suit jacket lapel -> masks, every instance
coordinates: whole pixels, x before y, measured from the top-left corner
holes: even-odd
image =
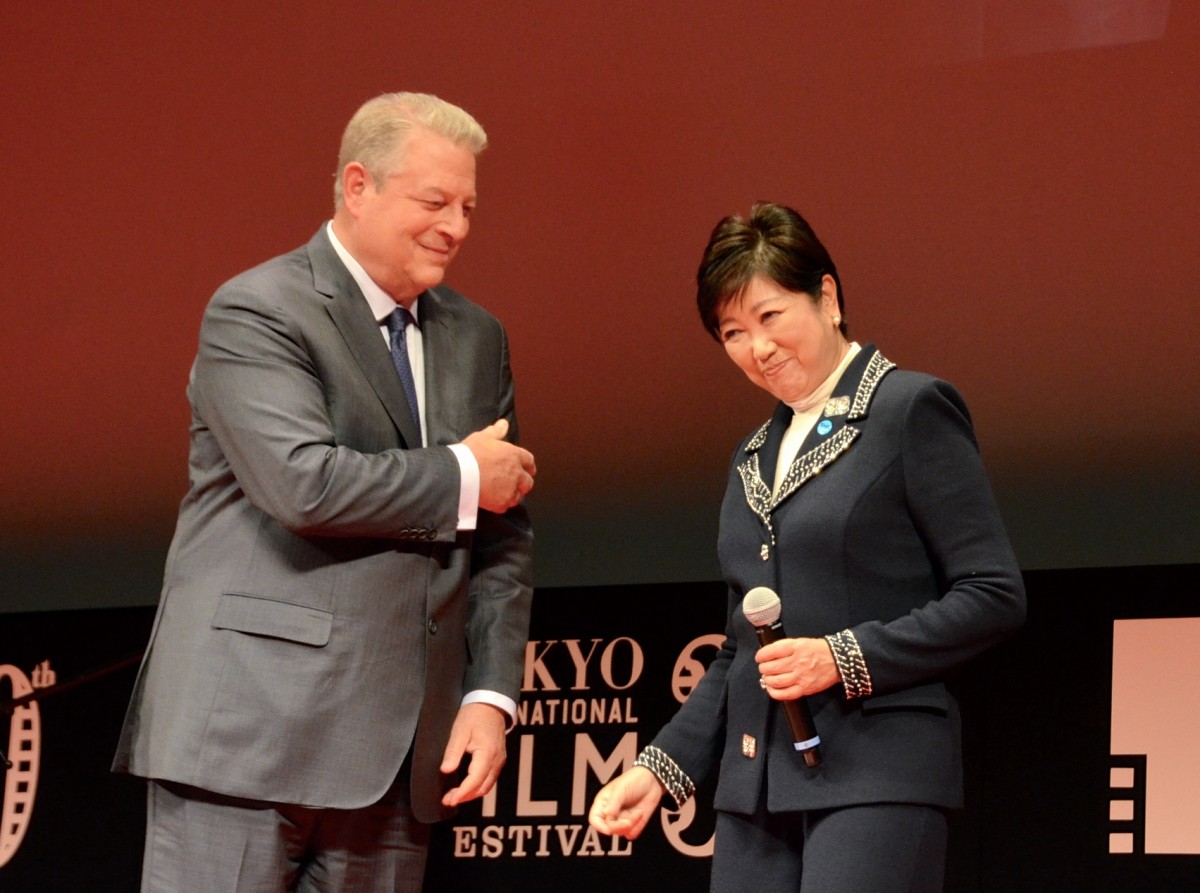
[[[771,494],[775,469],[783,436],[792,419],[792,409],[780,403],[771,420],[750,439],[745,449],[750,455],[738,468],[743,481],[748,505],[771,530],[771,514],[808,481],[849,449],[861,433],[861,429],[849,423],[864,418],[878,383],[896,365],[885,359],[872,345],[867,345],[851,363],[833,391],[822,419],[809,432],[773,498]],[[820,424],[829,421],[828,429],[823,431]]]
[[[772,508],[772,485],[783,436],[790,422],[792,411],[787,405],[780,403],[769,421],[765,424],[750,438],[745,447],[747,457],[738,467],[748,505],[770,530],[771,526],[770,515]]]
[[[418,304],[419,323],[423,341],[426,413],[425,418],[428,439],[430,446],[443,446],[459,442],[468,432],[458,430],[461,426],[455,416],[455,409],[462,406],[461,391],[456,380],[461,371],[456,361],[454,335],[456,316],[454,311],[443,299],[436,287],[423,293]],[[446,395],[457,395],[458,399],[448,400]]]
[[[333,249],[323,225],[307,246],[313,273],[315,290],[329,299],[327,307],[330,316],[362,371],[383,404],[406,445],[420,444],[421,438],[414,422],[414,413],[409,410],[404,390],[386,345],[381,337],[379,327],[363,294]]]
[[[786,404],[779,403],[767,427],[765,440],[759,451],[759,473],[764,485],[769,491],[774,489],[774,478],[784,435],[791,423],[794,413]]]

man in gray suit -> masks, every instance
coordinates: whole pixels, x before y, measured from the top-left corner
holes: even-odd
[[[420,890],[430,824],[491,789],[505,760],[504,734],[516,710],[531,598],[531,528],[520,500],[533,486],[534,457],[518,445],[506,333],[495,318],[440,282],[466,236],[476,198],[474,167],[487,138],[470,114],[430,95],[390,93],[365,103],[347,126],[339,155],[334,216],[304,247],[241,274],[217,290],[204,315],[188,392],[192,408],[188,493],[181,506],[151,641],[131,702],[114,768],[150,779],[143,891]]]

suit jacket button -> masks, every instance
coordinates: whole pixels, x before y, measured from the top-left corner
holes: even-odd
[[[429,619],[427,626],[428,630],[431,635],[436,634],[438,627],[437,621],[434,619]]]

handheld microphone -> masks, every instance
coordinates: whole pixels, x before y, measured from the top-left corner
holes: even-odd
[[[786,638],[781,621],[781,602],[777,594],[769,588],[759,586],[748,591],[743,600],[743,611],[747,619],[755,628],[760,644],[764,646]],[[814,768],[820,765],[821,757],[819,749],[820,737],[816,730],[805,698],[781,701],[793,737],[794,747],[802,756],[807,767]]]

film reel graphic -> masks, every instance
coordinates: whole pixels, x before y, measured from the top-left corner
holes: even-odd
[[[41,735],[39,706],[36,701],[32,700],[14,708],[9,723],[7,747],[3,749],[11,764],[4,772],[4,793],[0,815],[0,868],[7,864],[21,844],[29,825],[36,793],[40,762]],[[13,665],[0,665],[0,680],[7,679],[11,687],[11,697],[16,700],[32,693],[33,687],[23,672]]]

